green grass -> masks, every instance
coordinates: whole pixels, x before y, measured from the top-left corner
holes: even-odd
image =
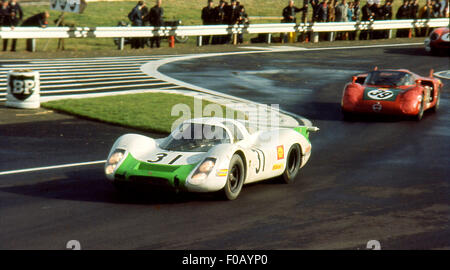
[[[193,97],[176,94],[160,93],[143,93],[141,94],[119,95],[93,98],[77,99],[69,99],[46,102],[42,104],[43,107],[85,118],[151,132],[164,133],[170,133],[171,129],[172,123],[181,117],[182,115],[171,116],[172,107],[177,104],[185,104],[189,106],[192,118],[194,117],[194,99]],[[245,117],[242,112],[233,111],[234,118],[240,118]],[[202,108],[209,104],[214,104],[204,100],[202,102]],[[223,110],[223,115],[226,116],[226,107],[220,105]]]
[[[128,22],[127,14],[135,5],[137,0],[131,1],[103,2],[89,2],[83,14],[66,13],[65,18],[66,22],[85,27],[104,26],[116,26],[119,20]],[[181,19],[184,25],[198,25],[202,24],[200,17],[201,10],[206,4],[206,0],[191,0],[187,1],[175,0],[164,0],[163,4],[166,20]],[[241,0],[240,2],[244,5],[249,16],[281,16],[281,11],[287,4],[287,0]],[[116,47],[111,38],[89,38],[75,39],[65,39],[65,47],[67,51],[75,51],[115,49]],[[25,18],[32,15],[49,9],[49,4],[35,5],[31,5],[22,3]],[[46,51],[51,51],[56,49],[58,40],[54,39],[47,40],[37,40],[37,50],[42,52],[47,45]],[[50,11],[50,26],[54,26],[53,21],[59,16],[60,12],[54,11]],[[278,20],[254,20],[250,23],[278,23]],[[394,16],[402,1],[397,0],[393,3]],[[195,37],[191,37],[186,45],[195,46],[196,42]],[[21,40],[18,44],[18,50],[23,51],[25,47],[25,42]],[[149,7],[154,6],[154,0],[145,1]],[[244,41],[248,42],[253,35],[244,35]],[[297,6],[303,6],[302,1],[296,1]],[[165,40],[162,44],[163,48],[169,46]],[[424,4],[426,0],[420,0],[420,7]],[[309,13],[308,18],[311,17],[312,8],[309,8]],[[301,18],[301,12],[296,17]],[[366,2],[363,0],[361,6]],[[216,5],[219,0],[215,0]]]

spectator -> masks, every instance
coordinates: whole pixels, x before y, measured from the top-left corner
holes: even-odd
[[[441,7],[441,3],[437,2],[439,1],[433,0],[432,3],[432,17],[435,18],[440,18],[441,16],[441,11],[440,13]]]
[[[356,21],[356,22],[360,21],[360,0],[355,0],[353,8],[353,16],[352,21]]]
[[[238,23],[239,15],[240,10],[236,0],[231,0],[231,5],[226,6],[225,9],[225,20],[226,24],[231,25],[237,24]]]
[[[2,2],[1,1],[0,12],[0,27],[5,26],[13,27],[11,20],[11,15],[9,5],[9,4],[6,0]],[[6,51],[7,49],[7,45],[8,41],[9,40],[5,39],[3,41],[3,51]]]
[[[23,12],[21,7],[17,1],[18,0],[11,0],[9,4],[9,8],[10,12],[11,20],[12,27],[15,27],[19,25],[23,18]],[[16,51],[16,49],[17,39],[13,39],[12,42],[11,51]],[[7,47],[8,39],[4,40],[4,47]]]
[[[49,12],[48,11],[44,11],[44,12],[36,14],[26,19],[25,20],[21,25],[22,26],[32,26],[46,28],[48,25],[48,20],[50,16]],[[26,50],[29,51],[33,51],[33,40],[31,39],[27,39],[26,42]]]
[[[227,4],[224,0],[220,0],[219,4],[218,5],[215,9],[214,16],[215,14],[215,24],[219,25],[226,24],[225,19],[225,9],[227,5]],[[226,36],[213,36],[212,44],[224,44],[227,38]]]
[[[348,20],[348,16],[347,18],[348,12],[348,6],[346,2],[346,0],[341,0],[341,3],[337,4],[335,10],[335,22],[347,22]]]
[[[385,3],[382,8],[383,15],[382,19],[385,20],[392,20],[393,15],[392,8],[392,0],[386,0]],[[389,38],[389,30],[384,30],[383,32],[383,36],[385,39]]]
[[[425,5],[419,10],[419,18],[422,19],[431,19],[432,17],[433,8],[431,0],[427,0]],[[420,36],[427,36],[429,33],[429,28],[427,27],[423,27],[420,32]]]
[[[348,20],[348,6],[346,2],[346,0],[341,0],[341,3],[337,4],[335,8],[335,22],[347,22]],[[339,40],[345,40],[347,36],[347,32],[338,32],[336,36],[336,39]]]
[[[155,6],[151,8],[149,16],[150,25],[155,27],[159,27],[163,26],[163,19],[164,11],[162,7],[162,0],[156,0],[156,2]],[[161,37],[159,36],[155,36],[151,38],[151,47],[152,49],[156,43],[156,48],[160,48],[160,43]]]
[[[294,1],[292,0],[290,0],[287,7],[284,8],[282,14],[284,23],[296,23],[296,13],[303,11],[306,9],[305,7],[299,8],[295,6],[294,5]]]
[[[328,7],[327,0],[322,0],[322,2],[318,5],[317,12],[317,22],[326,22],[328,18]]]
[[[244,24],[244,25],[249,23],[248,15],[245,10],[245,8],[244,6],[240,6],[239,9],[239,15],[238,24]],[[239,33],[237,38],[237,42],[238,44],[242,44],[243,42],[243,34],[241,33]]]
[[[412,0],[410,5],[410,10],[411,14],[410,15],[410,19],[418,19],[419,4],[419,0]]]
[[[19,24],[23,19],[23,13],[22,9],[20,5],[17,1],[18,0],[11,0],[9,3],[9,7],[11,12],[14,12],[16,17],[17,17]]]
[[[204,25],[211,25],[215,24],[215,9],[213,5],[213,0],[208,0],[207,2],[207,6],[202,9],[201,20],[202,18],[203,24]],[[202,40],[203,44],[204,45],[208,45],[210,41],[211,37],[212,36],[203,36]]]
[[[361,20],[364,21],[372,21],[375,15],[372,11],[373,1],[374,0],[368,0],[366,4],[366,5],[363,6],[361,12],[362,12],[362,16]],[[372,31],[370,30],[364,30],[360,32],[359,40],[365,40],[370,39],[372,35]]]
[[[383,20],[384,18],[384,10],[382,6],[380,6],[380,0],[374,0],[374,4],[371,7],[371,11],[373,15],[373,20]],[[380,39],[384,37],[384,30],[376,30],[372,31],[371,39]]]
[[[144,22],[145,15],[143,12],[143,8],[145,7],[145,3],[143,1],[139,1],[129,14],[128,16],[131,22],[132,22],[132,26],[143,26]],[[136,49],[143,48],[144,48],[145,43],[145,39],[143,38],[138,37],[136,38],[132,38],[131,41],[131,47]]]
[[[310,0],[310,2],[312,9],[312,22],[314,22],[318,21],[318,10],[320,3],[320,1],[318,0]]]
[[[353,22],[354,20],[354,2],[349,2],[348,5],[347,19],[349,22]],[[349,31],[351,32],[347,32],[348,38],[350,40],[355,40],[356,31]]]
[[[441,0],[440,3],[441,7],[440,12],[440,17],[444,18],[448,18],[449,16],[449,0]]]
[[[225,12],[224,16],[225,23],[229,25],[234,25],[238,23],[239,15],[240,10],[236,0],[231,0],[231,4],[224,7],[224,12]],[[227,44],[228,43],[235,43],[232,39],[232,34],[223,37],[223,43]],[[237,43],[237,38],[236,41]]]
[[[328,16],[327,21],[330,22],[334,22],[335,20],[335,10],[336,4],[337,6],[336,0],[329,0],[328,5],[328,12],[327,10]]]
[[[402,6],[400,6],[396,14],[396,19],[402,20],[404,19],[408,19],[410,15],[410,11],[409,2],[408,0],[404,0]],[[407,29],[398,29],[396,35],[396,37],[408,37],[409,30]]]
[[[393,15],[392,8],[392,0],[388,0],[385,3],[384,7],[383,5],[383,19],[386,20],[392,20]]]

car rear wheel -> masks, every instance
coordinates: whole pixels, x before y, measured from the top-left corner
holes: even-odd
[[[241,191],[245,180],[245,175],[244,164],[241,157],[237,153],[231,158],[227,179],[227,181],[223,190],[223,194],[226,200],[233,200],[237,198]]]
[[[419,121],[423,118],[424,110],[424,106],[425,100],[424,102],[424,98],[423,94],[421,99],[420,106],[418,114],[415,117],[416,120]]]
[[[299,145],[297,144],[293,144],[289,150],[287,157],[285,170],[281,177],[284,183],[290,184],[295,182],[295,179],[300,169],[301,161],[301,150]]]
[[[439,91],[437,96],[436,103],[435,105],[432,109],[433,112],[437,112],[439,108],[440,104],[440,91]]]

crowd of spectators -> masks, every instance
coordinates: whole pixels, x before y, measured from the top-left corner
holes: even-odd
[[[449,0],[427,0],[425,5],[419,7],[419,0],[395,0],[396,1],[404,1],[395,13],[392,6],[394,0],[386,0],[382,5],[381,0],[367,0],[364,6],[360,0],[349,1],[345,0],[311,0],[302,7],[297,7],[293,0],[289,0],[286,7],[282,11],[282,23],[297,23],[296,14],[303,12],[302,20],[306,21],[306,15],[308,11],[308,6],[311,5],[312,11],[311,22],[350,22],[401,19],[425,19],[449,17]],[[244,6],[238,0],[230,0],[230,4],[224,0],[219,0],[216,6],[213,0],[207,0],[207,4],[201,11],[201,18],[204,25],[224,25],[249,24],[249,18]],[[45,12],[34,15],[23,21],[23,11],[17,0],[1,0],[0,9],[0,26],[8,26],[13,28],[17,26],[35,26],[46,27],[48,23],[49,13]],[[164,26],[164,10],[162,6],[162,0],[156,0],[155,5],[149,9],[143,1],[139,1],[127,16],[134,26]],[[202,36],[202,45],[214,44],[243,43],[243,38],[240,34],[235,36],[228,35],[218,36]],[[388,30],[380,30],[374,31],[364,30],[359,33],[359,39],[367,39],[388,38]],[[357,38],[356,32],[339,32],[335,38],[345,40],[353,40]],[[132,48],[144,48],[147,39],[141,38],[133,38],[131,42]],[[413,33],[408,29],[398,29],[396,35],[398,37],[410,37]],[[423,28],[414,30],[414,36],[425,36],[429,34],[429,29]],[[150,47],[160,47],[161,38],[156,36],[150,39]],[[12,40],[11,51],[16,51],[17,40]],[[8,39],[3,39],[3,51],[7,51]],[[27,47],[30,45],[28,40]]]

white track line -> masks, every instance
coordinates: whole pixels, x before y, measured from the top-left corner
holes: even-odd
[[[43,70],[60,70],[78,68],[99,68],[108,69],[112,67],[138,67],[142,65],[139,63],[131,63],[129,64],[121,64],[101,65],[69,65],[57,66],[47,65],[44,67],[35,67],[32,69],[36,71]],[[13,69],[26,69],[31,67],[28,65],[15,65],[11,67],[1,67],[0,70],[5,70],[9,71]]]
[[[40,171],[56,169],[73,167],[82,166],[86,166],[90,165],[101,164],[106,162],[106,160],[100,160],[98,161],[94,161],[77,163],[58,165],[43,167],[24,169],[16,170],[0,172],[0,176],[5,175],[18,174],[23,173]]]
[[[41,89],[61,88],[74,87],[80,87],[98,85],[109,85],[123,83],[132,83],[142,81],[142,82],[159,81],[158,79],[154,79],[148,77],[148,78],[129,80],[118,80],[103,82],[93,82],[79,83],[55,84],[47,85],[45,82],[41,83]],[[84,80],[80,80],[78,81],[74,81],[77,82],[81,82]],[[60,81],[54,81],[57,83]]]
[[[121,76],[117,76],[116,74],[109,74],[101,75],[93,74],[95,75],[73,76],[44,76],[40,77],[41,84],[59,82],[67,82],[92,81],[111,80],[115,79],[134,78],[152,78],[147,75],[140,72],[135,72],[131,73],[121,73]],[[6,85],[7,79],[5,78],[0,78],[0,84]],[[65,79],[69,77],[71,79]],[[57,81],[51,81],[56,80]]]
[[[70,93],[85,92],[97,90],[113,89],[124,88],[139,87],[152,86],[165,85],[169,85],[172,83],[168,82],[162,82],[164,83],[159,83],[139,84],[124,85],[118,86],[96,87],[92,88],[76,89],[58,90],[40,91],[41,94],[49,94],[66,93]]]
[[[129,64],[132,62],[133,64],[140,63],[140,64],[145,63],[150,61],[144,61],[138,60],[140,61],[113,62],[107,63],[89,63],[85,62],[75,63],[33,63],[13,64],[5,64],[1,65],[2,69],[11,68],[9,69],[18,68],[32,68],[39,67],[44,65],[47,67],[53,67],[70,66],[81,67],[85,66],[89,67],[94,66],[114,66],[119,65],[121,66]]]
[[[85,74],[117,74],[115,75],[123,74],[119,71],[124,71],[128,72],[133,71],[141,71],[137,68],[109,68],[112,70],[108,71],[96,71],[96,69],[92,69],[92,71],[84,71],[87,70],[91,70],[89,69],[79,69],[79,71],[75,70],[76,69],[71,69],[71,71],[66,71],[56,70],[49,72],[40,72],[41,77],[42,76],[60,74],[67,74],[65,75],[72,74],[80,75]],[[8,73],[0,71],[0,77],[2,73],[6,75]],[[142,74],[142,71],[138,73]]]

